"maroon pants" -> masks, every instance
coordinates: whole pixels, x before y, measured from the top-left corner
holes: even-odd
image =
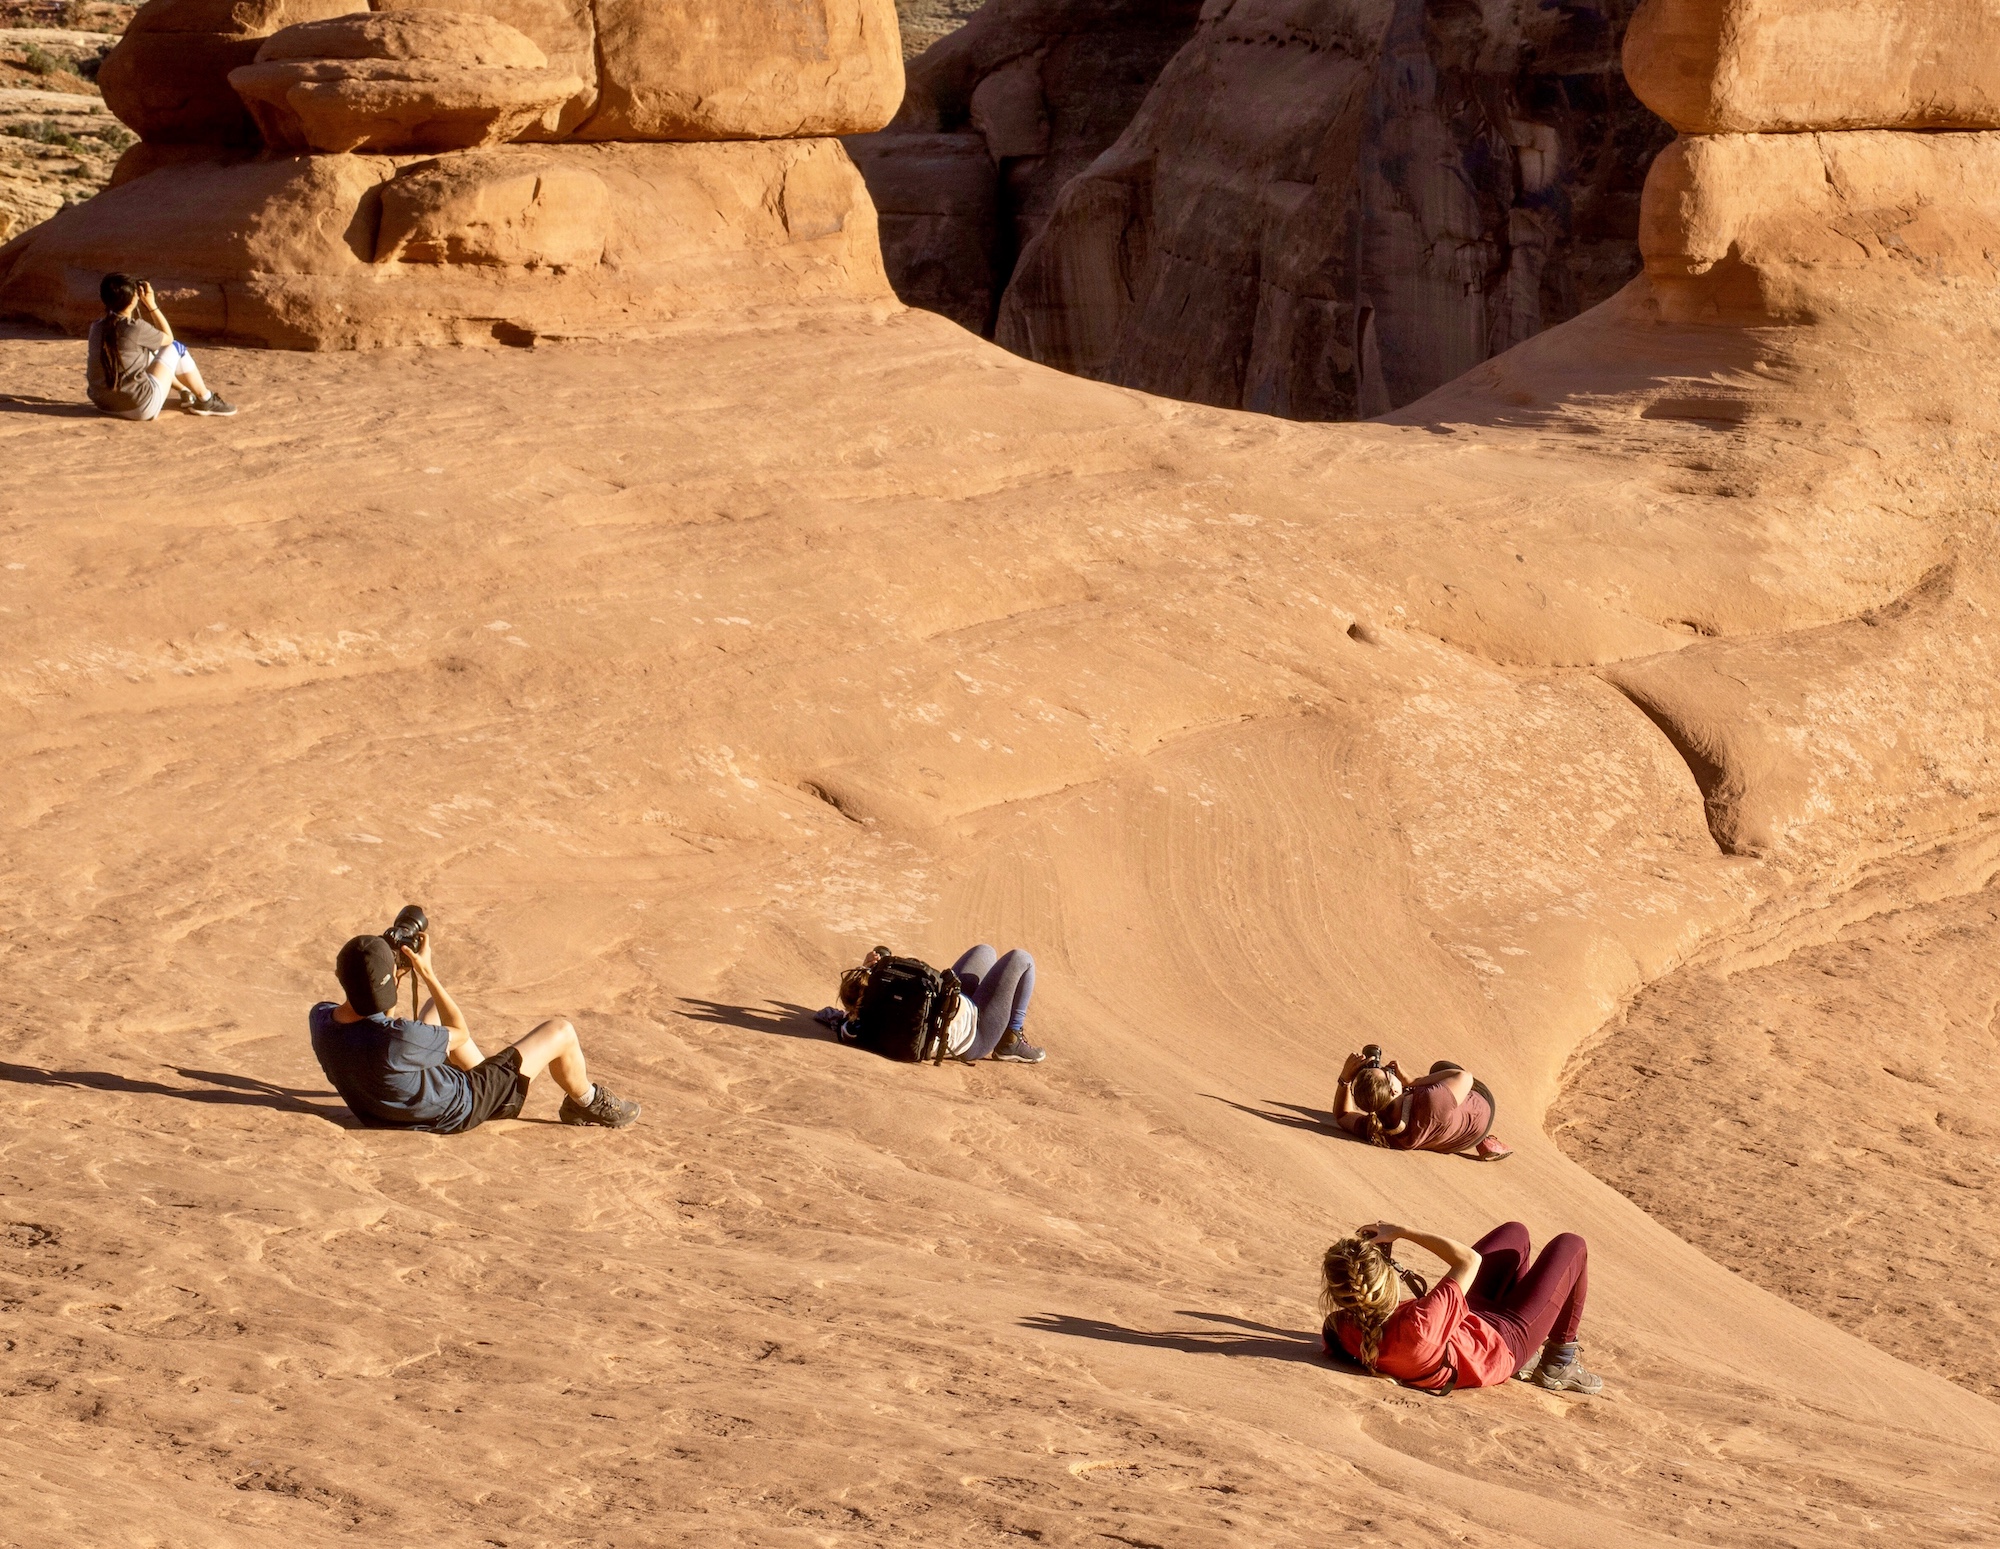
[[[1576,1340],[1587,1294],[1587,1248],[1584,1239],[1573,1233],[1563,1233],[1550,1240],[1530,1265],[1531,1242],[1525,1225],[1511,1221],[1493,1229],[1474,1245],[1483,1260],[1468,1297],[1468,1305],[1499,1332],[1514,1354],[1517,1371],[1549,1342],[1568,1343]]]

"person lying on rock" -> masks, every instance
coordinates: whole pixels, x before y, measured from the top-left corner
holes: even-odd
[[[1393,1060],[1385,1062],[1379,1045],[1368,1045],[1359,1053],[1349,1055],[1341,1071],[1333,1111],[1335,1123],[1344,1130],[1389,1149],[1434,1151],[1488,1162],[1511,1156],[1511,1149],[1491,1133],[1497,1109],[1490,1089],[1452,1061],[1438,1061],[1426,1075],[1410,1080]]]
[[[357,936],[340,949],[334,968],[346,1000],[316,1004],[308,1017],[312,1048],[328,1079],[363,1126],[459,1134],[491,1119],[511,1119],[520,1115],[533,1080],[548,1070],[565,1093],[558,1117],[566,1125],[624,1128],[640,1117],[640,1104],[616,1098],[602,1083],[592,1083],[574,1026],[564,1018],[548,1019],[490,1058],[481,1054],[455,1001],[434,972],[427,929],[410,946],[394,945],[383,935]],[[416,1021],[393,1016],[403,975],[413,974],[430,996]]]
[[[125,420],[148,421],[158,418],[170,390],[178,385],[185,410],[198,415],[225,416],[236,414],[235,407],[209,390],[191,354],[173,335],[150,282],[114,272],[103,277],[99,290],[107,314],[90,328],[86,383],[89,399],[102,413]]]
[[[1025,1020],[1035,984],[1035,965],[1029,952],[1016,948],[1000,954],[983,942],[962,953],[950,972],[957,980],[959,1001],[944,1030],[944,1056],[970,1063],[985,1059],[1015,1063],[1038,1063],[1046,1058],[1046,1050],[1025,1040]],[[860,966],[842,975],[837,1005],[824,1008],[815,1019],[835,1028],[842,1038],[900,1058],[921,1058],[923,1036],[914,1029],[907,1047],[898,1027],[874,1028],[863,1011],[870,987],[880,967],[885,982],[891,974],[918,984],[929,983],[924,977],[943,978],[917,960],[896,957],[887,947],[877,946],[868,953]]]
[[[1587,1294],[1587,1246],[1573,1233],[1558,1234],[1530,1263],[1530,1235],[1520,1222],[1504,1223],[1472,1245],[1379,1221],[1328,1247],[1322,1261],[1323,1346],[1329,1360],[1436,1394],[1496,1385],[1513,1376],[1551,1391],[1596,1395],[1603,1380],[1582,1366],[1577,1338]],[[1446,1276],[1435,1286],[1395,1262],[1390,1251],[1397,1240],[1411,1241],[1447,1264]]]

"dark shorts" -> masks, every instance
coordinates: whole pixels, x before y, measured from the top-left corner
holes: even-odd
[[[530,1083],[521,1070],[521,1055],[518,1048],[509,1047],[486,1059],[466,1074],[472,1090],[472,1109],[468,1120],[456,1133],[463,1133],[491,1119],[512,1119],[518,1117],[523,1107]]]

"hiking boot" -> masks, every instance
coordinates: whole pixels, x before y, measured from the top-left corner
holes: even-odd
[[[1020,1032],[1010,1030],[1004,1036],[990,1057],[996,1061],[1031,1064],[1043,1061],[1046,1057],[1045,1049],[1028,1043]]]
[[[566,1125],[623,1128],[635,1122],[641,1114],[641,1105],[635,1101],[617,1099],[601,1082],[595,1083],[589,1104],[581,1104],[566,1094],[559,1112],[560,1122]]]
[[[1554,1357],[1545,1352],[1541,1365],[1530,1379],[1536,1385],[1551,1392],[1572,1392],[1590,1396],[1598,1395],[1603,1389],[1603,1379],[1582,1366],[1576,1345],[1565,1345]]]
[[[192,398],[185,406],[188,412],[198,415],[221,417],[232,416],[237,413],[236,407],[214,392],[210,392],[205,398]]]

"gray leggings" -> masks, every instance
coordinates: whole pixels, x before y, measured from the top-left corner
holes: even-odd
[[[1012,949],[1000,956],[991,945],[979,944],[965,952],[953,967],[965,995],[978,1009],[977,1031],[972,1048],[964,1058],[978,1060],[988,1058],[1008,1031],[1021,1032],[1034,987],[1035,971],[1032,956],[1022,949]]]

